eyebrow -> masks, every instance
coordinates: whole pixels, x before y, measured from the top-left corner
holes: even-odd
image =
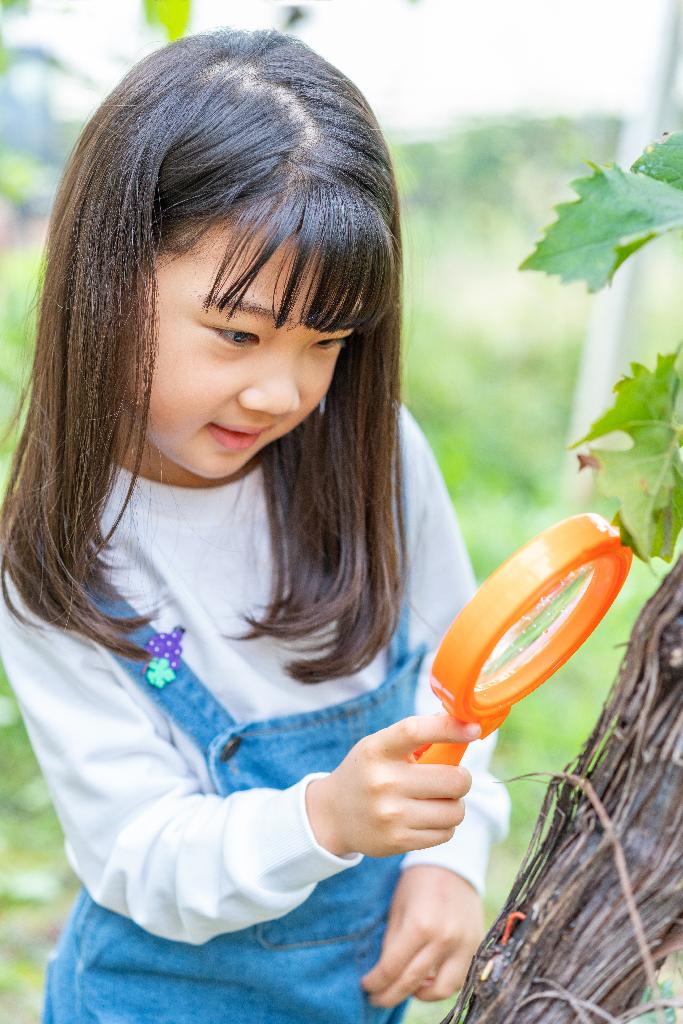
[[[229,312],[226,310],[221,310],[216,302],[209,304],[208,309],[212,308],[226,316],[230,316],[240,312],[251,314],[262,319],[266,319],[275,324],[275,319],[272,310],[252,300],[241,298],[231,308]],[[338,328],[331,331],[320,333],[335,333],[346,328]],[[203,303],[205,308],[209,298],[208,295],[204,297]]]
[[[268,319],[274,322],[273,311],[258,303],[248,299],[242,298],[231,308],[232,312],[242,312],[249,313],[264,319]],[[219,307],[214,303],[214,309]],[[225,310],[219,310],[225,313]]]

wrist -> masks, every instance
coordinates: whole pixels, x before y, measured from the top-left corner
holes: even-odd
[[[330,794],[329,776],[315,779],[307,785],[305,797],[307,815],[315,838],[319,845],[335,855],[344,857],[353,852],[342,840],[335,827],[331,811],[333,804]]]

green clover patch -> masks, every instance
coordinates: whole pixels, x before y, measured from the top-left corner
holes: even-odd
[[[162,688],[168,683],[175,679],[176,675],[174,671],[170,666],[169,661],[165,658],[157,658],[152,659],[146,670],[145,675],[148,682],[152,685],[158,688]]]

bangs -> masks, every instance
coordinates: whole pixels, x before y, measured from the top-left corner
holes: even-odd
[[[231,316],[238,307],[247,289],[262,268],[281,246],[286,245],[287,255],[278,271],[272,313],[277,328],[289,322],[322,332],[352,329],[369,331],[378,324],[395,302],[396,249],[392,233],[380,211],[357,192],[319,179],[308,180],[304,189],[290,187],[276,205],[267,199],[241,207],[229,220],[231,238],[210,291],[204,301],[205,308],[217,308]],[[280,276],[285,271],[286,276],[279,306],[275,309]],[[295,322],[290,315],[301,293],[301,314]]]

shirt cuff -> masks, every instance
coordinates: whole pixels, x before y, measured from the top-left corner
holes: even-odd
[[[319,844],[315,837],[306,808],[306,791],[308,784],[316,779],[328,776],[330,772],[317,772],[306,775],[300,782],[300,802],[301,814],[311,842],[315,849],[331,864],[341,867],[355,866],[363,859],[364,854],[356,852],[342,856],[336,855]]]
[[[491,826],[488,819],[473,808],[466,807],[465,817],[450,840],[436,846],[409,852],[402,857],[401,870],[420,864],[427,864],[447,868],[459,875],[472,885],[483,899],[485,895],[487,870],[491,841]]]
[[[305,795],[308,784],[317,778],[327,776],[329,772],[318,772],[306,775],[294,785],[283,791],[276,791],[276,798],[266,802],[259,816],[268,833],[268,842],[264,843],[264,862],[260,873],[263,880],[268,875],[276,875],[280,887],[293,890],[314,884],[343,870],[357,865],[363,858],[363,854],[357,853],[345,856],[338,856],[320,845],[315,838],[307,813]]]

